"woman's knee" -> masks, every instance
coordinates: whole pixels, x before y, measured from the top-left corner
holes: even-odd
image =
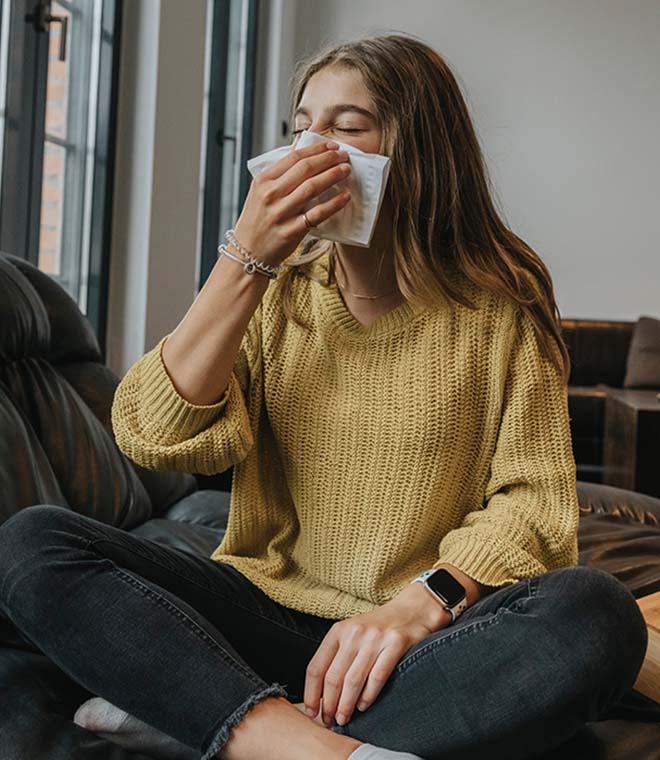
[[[69,509],[58,505],[38,504],[22,508],[0,525],[0,542],[4,543],[8,541],[13,542],[17,540],[30,539],[44,534],[44,529],[48,529],[58,522],[69,517],[73,512]]]
[[[0,561],[4,567],[10,567],[19,559],[34,555],[37,550],[46,545],[50,545],[53,541],[61,539],[66,532],[58,532],[56,540],[51,530],[57,526],[62,528],[70,524],[75,515],[70,509],[55,505],[40,504],[26,507],[13,515],[0,525]]]
[[[40,504],[23,508],[0,525],[0,598],[2,609],[11,607],[18,598],[23,607],[30,606],[33,597],[37,600],[44,595],[49,579],[49,566],[56,555],[53,550],[61,547],[69,556],[73,543],[69,541],[69,537],[77,537],[75,521],[78,514],[66,508],[55,505]],[[75,541],[80,545],[80,536]]]
[[[556,570],[548,574],[545,583],[547,590],[552,589],[553,602],[549,607],[561,616],[561,625],[572,626],[575,631],[583,634],[585,645],[591,656],[603,658],[602,669],[613,674],[618,673],[626,683],[633,683],[644,659],[648,641],[648,633],[645,621],[633,595],[627,587],[612,574],[599,568],[583,565],[577,565]],[[580,637],[576,635],[576,647]]]
[[[576,612],[582,610],[586,613],[601,614],[612,622],[618,622],[630,632],[638,632],[645,627],[642,614],[631,591],[614,575],[600,568],[584,565],[577,565],[559,569],[551,574],[561,587],[556,590],[567,603],[573,606]]]

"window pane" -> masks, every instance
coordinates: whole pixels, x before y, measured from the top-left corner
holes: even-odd
[[[104,353],[110,242],[112,181],[114,173],[117,92],[122,2],[118,0],[54,0],[45,4],[36,0],[0,0],[0,248],[33,264],[60,283],[89,318]],[[45,21],[41,17],[46,4],[50,13]]]
[[[64,190],[64,181],[66,161],[66,149],[60,146],[46,141],[44,148],[44,156],[41,213],[39,256],[39,268],[43,271],[58,278],[62,277],[61,265],[62,243],[62,233]]]
[[[66,37],[65,60],[60,60],[62,23],[50,22],[44,145],[44,162],[41,205],[41,223],[38,267],[55,277],[76,301],[83,312],[87,312],[87,303],[91,213],[97,116],[99,59],[102,9],[100,0],[90,0],[84,3],[73,3],[64,1],[51,3],[51,15],[65,18],[69,21]]]
[[[67,105],[69,90],[69,76],[71,55],[67,55],[64,61],[59,60],[60,43],[62,34],[62,24],[53,22],[50,26],[47,90],[46,118],[45,129],[47,134],[55,135],[63,139],[67,137]],[[63,16],[68,19],[68,47],[73,36],[73,27],[71,13],[55,1],[52,5],[52,15]]]
[[[223,166],[221,194],[220,199],[220,231],[223,236],[220,242],[224,242],[224,231],[232,226],[233,220],[237,218],[240,211],[237,207],[241,166],[237,159],[241,156],[243,127],[245,83],[245,52],[249,18],[247,13],[249,5],[247,0],[235,0],[230,4],[229,27],[229,44],[227,56],[227,66],[224,134],[226,138]]]

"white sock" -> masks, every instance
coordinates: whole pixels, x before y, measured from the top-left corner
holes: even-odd
[[[424,758],[408,753],[389,750],[369,743],[364,743],[351,753],[347,760],[424,760]]]
[[[73,719],[76,724],[127,749],[144,752],[156,758],[167,760],[199,760],[201,753],[124,711],[101,697],[93,697],[79,706]]]

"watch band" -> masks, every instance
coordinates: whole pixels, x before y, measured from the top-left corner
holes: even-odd
[[[430,588],[426,582],[427,578],[438,570],[438,568],[432,568],[424,571],[410,582],[422,582],[433,595],[439,601],[443,604],[443,608],[452,614],[452,624],[467,608],[467,598],[465,596],[452,607],[443,603],[443,600],[439,598],[435,591]]]

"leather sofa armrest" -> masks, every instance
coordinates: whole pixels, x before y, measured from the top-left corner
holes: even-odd
[[[160,516],[166,519],[209,527],[217,530],[226,528],[229,513],[231,496],[230,492],[220,491],[209,489],[201,489],[190,494],[171,506]]]
[[[601,484],[577,480],[577,490],[581,513],[594,513],[609,514],[623,518],[628,521],[660,528],[660,499],[640,493],[629,490]]]

